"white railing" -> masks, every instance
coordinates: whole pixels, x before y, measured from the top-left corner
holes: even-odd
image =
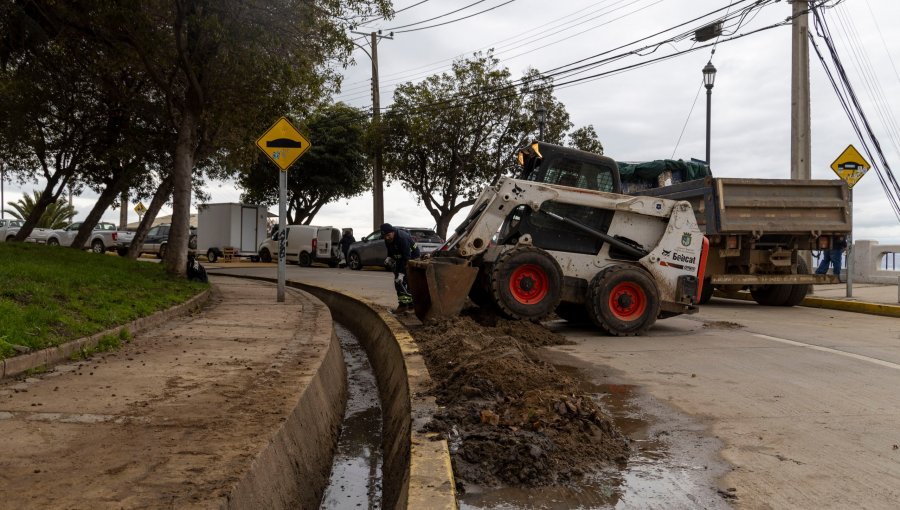
[[[900,245],[880,245],[877,241],[867,240],[854,241],[852,256],[854,264],[853,271],[853,282],[865,283],[897,284],[900,273],[897,262],[900,257]]]

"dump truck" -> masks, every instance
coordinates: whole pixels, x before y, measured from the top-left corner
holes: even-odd
[[[698,311],[708,243],[697,223],[690,203],[661,198],[629,196],[613,193],[612,182],[618,179],[613,159],[601,157],[603,163],[589,178],[601,185],[595,190],[505,177],[483,190],[467,216],[442,247],[423,260],[409,262],[408,277],[416,315],[425,322],[458,314],[469,296],[477,305],[493,308],[508,318],[538,321],[555,312],[568,319],[585,318],[608,334],[619,336],[641,335],[659,319]]]
[[[716,288],[728,296],[746,288],[759,304],[774,306],[793,306],[799,304],[810,290],[811,284],[836,283],[838,276],[810,274],[803,251],[829,249],[833,235],[847,235],[851,229],[851,213],[847,186],[842,180],[807,180],[728,178],[714,178],[706,165],[680,161],[659,160],[637,164],[617,163],[611,179],[612,191],[635,195],[688,201],[692,206],[701,230],[711,243],[700,304],[707,303]],[[608,164],[605,157],[572,149],[536,142],[517,151],[522,170],[519,178],[540,182],[556,183],[566,179],[573,181],[575,186],[596,190],[592,168]]]

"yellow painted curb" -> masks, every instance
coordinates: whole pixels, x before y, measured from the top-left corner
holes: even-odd
[[[852,301],[836,298],[806,297],[800,304],[800,306],[844,311],[891,317],[896,317],[900,318],[900,305],[896,305],[858,301]],[[727,295],[716,290],[714,296],[722,298],[754,301],[748,291],[742,291],[735,294]]]

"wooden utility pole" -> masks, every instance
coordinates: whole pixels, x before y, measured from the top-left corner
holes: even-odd
[[[793,20],[792,25],[791,118],[791,179],[800,180],[811,180],[811,139],[809,63],[809,47],[808,2],[804,0],[792,0],[792,7]]]
[[[373,114],[373,125],[377,134],[373,166],[373,229],[377,230],[384,221],[383,183],[381,125],[380,120],[380,97],[378,64],[377,43],[380,38],[393,39],[393,32],[386,36],[378,32],[365,33],[353,31],[354,34],[370,36],[371,53],[354,41],[355,45],[363,50],[370,57],[372,66],[372,92]]]
[[[382,146],[380,116],[380,97],[378,67],[378,57],[377,50],[378,34],[372,31],[371,38],[372,88],[373,114],[373,123],[378,134],[376,141],[373,172],[373,229],[377,231],[384,222],[383,184],[382,163]]]

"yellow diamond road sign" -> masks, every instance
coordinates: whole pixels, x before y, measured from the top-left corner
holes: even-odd
[[[265,153],[282,171],[286,171],[293,163],[311,147],[310,142],[284,117],[280,117],[256,142],[257,147]]]
[[[843,180],[847,183],[850,190],[862,178],[871,166],[853,145],[849,145],[843,152],[831,165],[832,170]]]
[[[146,211],[146,208],[142,202],[138,202],[138,204],[134,207],[134,211],[139,215],[143,215]]]

